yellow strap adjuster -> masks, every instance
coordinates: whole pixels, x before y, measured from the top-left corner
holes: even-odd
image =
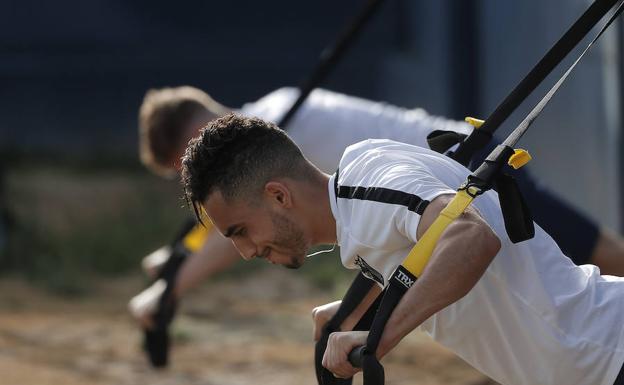
[[[532,159],[531,155],[525,150],[523,149],[515,149],[513,155],[509,158],[508,163],[509,165],[515,169],[518,169],[522,167]]]
[[[466,190],[459,190],[454,197],[440,213],[409,253],[401,265],[417,277],[421,275],[431,256],[439,238],[447,227],[466,210],[474,198]]]
[[[205,227],[200,224],[198,224],[183,238],[182,242],[185,248],[191,252],[195,252],[201,248],[208,236],[212,230],[212,226],[210,222],[208,222]]]
[[[465,121],[474,127],[477,128],[481,127],[485,121],[483,120],[472,117],[467,117],[466,116]]]

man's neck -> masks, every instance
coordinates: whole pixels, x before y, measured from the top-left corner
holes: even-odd
[[[319,171],[318,170],[305,193],[305,199],[307,203],[305,207],[304,213],[310,226],[309,228],[312,244],[331,244],[337,242],[336,229],[336,222],[331,209],[328,187],[330,176]]]

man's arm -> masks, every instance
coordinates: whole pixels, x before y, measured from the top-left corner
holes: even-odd
[[[212,231],[200,249],[190,255],[187,260],[180,269],[177,276],[173,293],[175,298],[179,299],[211,276],[227,269],[242,258],[230,240],[224,237],[216,231]]]
[[[394,310],[384,330],[376,355],[381,358],[397,345],[401,339],[431,316],[466,295],[479,280],[500,248],[500,240],[475,209],[469,207],[460,217],[447,227],[438,242],[427,266],[418,280],[406,293]],[[339,377],[347,378],[358,372],[347,362],[347,355],[354,347],[365,344],[367,332],[339,332],[331,334],[323,361],[325,367]],[[448,202],[452,199],[452,195],[442,195],[433,200],[422,215],[417,230],[419,240]]]
[[[382,289],[377,285],[373,285],[373,286],[357,307],[345,319],[340,326],[340,330],[349,331],[353,329],[382,291]],[[314,341],[319,341],[323,327],[334,315],[337,311],[342,301],[341,300],[330,303],[314,308],[312,312]]]
[[[240,259],[240,255],[230,240],[225,238],[214,230],[207,238],[201,248],[190,255],[183,264],[177,274],[172,294],[174,300],[179,300],[191,290],[210,277],[228,268]],[[158,308],[158,304],[165,289],[164,283],[159,280],[149,287],[131,299],[128,306],[131,314],[144,327],[151,329],[155,326],[153,317]]]
[[[500,249],[500,240],[476,210],[471,206],[445,230],[437,244],[429,262],[420,278],[416,282],[406,293],[397,306],[389,319],[379,344],[378,357],[382,357],[399,343],[402,338],[431,316],[466,295],[476,284]],[[423,214],[419,223],[417,233],[419,239],[434,221],[453,196],[443,195],[433,200]]]

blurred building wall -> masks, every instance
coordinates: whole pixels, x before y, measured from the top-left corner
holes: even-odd
[[[577,67],[575,71],[546,108],[521,143],[531,150],[534,156],[531,167],[549,186],[604,225],[616,228],[621,227],[620,208],[621,203],[618,184],[619,168],[617,159],[619,136],[622,125],[619,108],[620,90],[617,26],[612,26],[609,31]],[[481,73],[484,111],[492,111],[497,104],[586,9],[591,2],[584,0],[542,2],[538,1],[506,2],[488,0],[483,1],[479,17],[482,22],[481,36],[483,44]],[[547,81],[509,121],[507,133],[531,109],[588,43],[587,38]],[[589,34],[593,38],[597,30]]]
[[[585,0],[527,1],[465,0],[460,2],[452,1],[429,2],[425,1],[403,2],[403,17],[408,18],[403,46],[383,58],[380,86],[380,98],[411,106],[424,106],[431,112],[460,119],[466,115],[486,118],[547,51],[585,10],[591,2]],[[622,225],[620,181],[621,86],[620,37],[615,24],[577,67],[571,76],[520,143],[535,156],[529,167],[543,183],[603,225],[618,229]],[[570,56],[499,130],[501,138],[511,131],[549,89],[590,40],[586,39]]]
[[[0,5],[0,150],[86,155],[92,154],[136,158],[136,112],[146,88],[189,83],[207,90],[216,98],[234,107],[284,85],[295,85],[310,72],[319,54],[361,7],[364,0],[323,1],[211,1],[189,0],[181,2],[101,0],[85,2],[71,0],[59,3],[7,0]],[[486,116],[589,5],[588,0],[524,1],[470,0],[457,1],[389,0],[324,86],[335,90],[410,107],[421,106],[434,113],[459,119],[466,115]],[[586,57],[522,142],[536,156],[530,167],[546,184],[605,225],[620,226],[619,155],[620,112],[619,39],[613,27],[600,44]],[[500,132],[508,132],[547,90],[543,85]],[[547,82],[549,86],[562,72],[560,68]]]
[[[191,0],[176,2],[103,0],[50,3],[28,0],[0,2],[0,136],[0,147],[75,153],[111,152],[135,155],[137,109],[146,90],[151,87],[191,84],[205,89],[225,104],[234,107],[255,99],[278,87],[296,84],[311,71],[321,51],[356,13],[363,3],[359,0],[331,1],[213,1]],[[387,3],[358,43],[328,81],[328,87],[369,97],[376,94],[377,64],[391,43],[393,26],[385,22],[397,7]]]

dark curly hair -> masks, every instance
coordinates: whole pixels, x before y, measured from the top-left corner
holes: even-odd
[[[219,190],[227,202],[244,197],[252,204],[260,197],[266,183],[275,177],[286,177],[294,179],[303,179],[310,175],[309,164],[295,143],[288,137],[286,133],[275,125],[257,118],[249,118],[234,114],[230,114],[212,121],[200,131],[200,135],[190,141],[182,161],[182,179],[187,203],[191,206],[201,223],[200,204],[214,191]]]

